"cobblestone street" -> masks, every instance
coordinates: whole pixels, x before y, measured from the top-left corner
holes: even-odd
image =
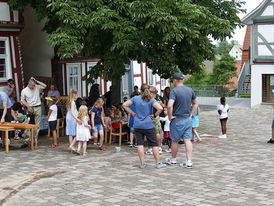
[[[7,155],[1,147],[0,156],[0,205],[12,206],[57,205],[84,205],[88,206],[107,205],[197,205],[201,206],[212,205],[255,205],[274,205],[274,197],[273,193],[274,183],[274,165],[273,161],[274,151],[274,145],[265,143],[271,137],[271,126],[273,115],[271,106],[265,105],[255,109],[232,109],[229,115],[227,139],[219,139],[212,137],[205,137],[202,143],[194,143],[193,169],[187,169],[176,166],[168,166],[162,169],[156,169],[154,160],[152,155],[146,155],[147,169],[138,169],[139,161],[136,149],[130,149],[126,146],[121,146],[121,153],[115,153],[114,149],[115,145],[106,145],[106,151],[100,151],[93,145],[89,145],[87,157],[72,155],[68,150],[67,139],[63,136],[61,146],[53,149],[48,147],[49,140],[37,150],[31,151],[27,149],[12,149]],[[209,134],[213,136],[220,134],[220,125],[216,110],[209,110],[200,112],[200,132]],[[177,161],[180,163],[185,160],[184,145],[180,145]],[[161,156],[161,162],[171,155],[164,152]],[[48,140],[43,135],[42,140]]]

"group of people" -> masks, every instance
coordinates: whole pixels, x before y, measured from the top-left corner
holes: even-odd
[[[41,121],[42,113],[42,103],[41,99],[44,91],[46,89],[47,85],[31,76],[28,82],[27,86],[21,92],[20,101],[16,101],[16,94],[15,83],[13,79],[9,79],[6,87],[4,87],[4,90],[0,92],[0,110],[1,122],[23,123],[30,124],[36,124],[40,125]],[[16,130],[14,134],[14,139],[23,141],[22,147],[27,147],[29,143],[30,131],[28,130]],[[51,85],[47,95],[46,99],[49,98],[58,105],[60,100],[60,93],[56,90],[54,85]],[[34,135],[35,148],[38,148],[38,140],[39,128],[35,128]],[[57,121],[57,114],[56,117],[52,109],[51,104],[47,105],[50,107],[49,111],[51,118],[49,121],[56,118]],[[13,136],[13,134],[9,134],[9,137]],[[58,106],[58,112],[60,109]]]
[[[113,123],[117,123],[122,124],[122,130],[130,132],[129,147],[138,147],[138,153],[140,160],[140,168],[145,168],[146,164],[144,160],[144,143],[146,138],[149,147],[146,153],[153,154],[155,159],[157,168],[161,168],[167,165],[173,165],[177,164],[176,158],[178,150],[178,142],[184,142],[186,150],[186,161],[181,164],[182,167],[192,168],[192,144],[196,135],[198,143],[202,141],[196,129],[199,125],[199,114],[198,101],[196,96],[192,89],[183,85],[183,75],[180,73],[175,73],[172,78],[175,88],[171,90],[166,86],[163,97],[159,96],[155,87],[143,84],[139,93],[138,86],[134,86],[134,91],[131,95],[130,99],[121,104],[110,104],[111,90],[100,98],[99,84],[94,84],[91,88],[89,97],[84,100],[78,97],[78,91],[72,88],[70,89],[66,107],[67,107],[66,120],[66,135],[69,136],[69,149],[74,153],[87,155],[87,147],[89,140],[93,139],[93,143],[98,146],[98,149],[104,151],[104,128],[110,128]],[[41,120],[41,91],[48,86],[32,77],[29,81],[27,87],[22,90],[21,95],[21,102],[15,102],[14,80],[8,80],[8,85],[4,92],[0,92],[0,110],[1,122],[11,122],[9,121],[40,124]],[[57,120],[60,107],[60,93],[56,91],[54,85],[51,85],[47,98],[48,114],[46,122],[53,134],[53,144],[49,147],[57,147],[58,145],[56,134]],[[221,98],[221,104],[218,108],[222,131],[220,138],[226,138],[226,124],[228,116],[229,106],[225,103],[225,98]],[[163,142],[168,145],[166,152],[171,152],[171,157],[166,159],[166,164],[161,163],[159,155],[162,151],[162,146]],[[36,129],[35,136],[35,147],[38,147],[38,139],[39,129]],[[22,108],[25,108],[26,114],[23,113]],[[20,138],[17,132],[15,138]],[[78,141],[78,148],[74,147]]]

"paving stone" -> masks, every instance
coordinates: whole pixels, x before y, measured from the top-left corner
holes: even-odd
[[[148,167],[142,170],[138,168],[139,162],[136,149],[130,149],[126,146],[122,146],[120,154],[114,152],[115,145],[106,145],[106,151],[100,152],[92,143],[88,147],[88,157],[76,156],[68,151],[67,137],[59,137],[60,146],[53,149],[49,148],[49,139],[45,136],[38,137],[41,144],[38,150],[31,151],[27,149],[11,149],[9,154],[5,154],[4,149],[0,147],[0,201],[4,201],[3,205],[20,206],[33,206],[64,205],[68,206],[79,205],[93,206],[112,205],[197,205],[201,206],[216,205],[246,205],[250,206],[265,205],[274,205],[273,190],[274,179],[273,175],[274,165],[272,160],[274,155],[274,145],[265,144],[271,135],[272,107],[263,105],[259,108],[251,109],[231,109],[227,126],[227,139],[213,138],[220,133],[220,125],[216,111],[206,110],[200,110],[200,132],[212,135],[204,138],[202,143],[194,143],[193,164],[193,169],[189,170],[177,166],[173,167],[169,166],[164,169],[156,169],[154,160],[152,155],[144,155]],[[179,164],[185,160],[185,150],[184,145],[180,145],[177,160]],[[169,157],[170,153],[163,153],[160,157],[162,161]]]

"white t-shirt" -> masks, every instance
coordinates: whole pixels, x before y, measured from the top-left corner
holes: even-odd
[[[57,107],[54,103],[54,105],[51,105],[49,109],[53,111],[52,112],[50,116],[48,121],[56,121],[57,119]]]
[[[35,85],[34,89],[30,89],[28,86],[21,91],[21,101],[25,101],[31,106],[36,106],[41,105],[40,92],[41,89],[43,89],[45,88],[40,85]]]
[[[219,114],[219,119],[223,119],[228,117],[228,114],[229,106],[227,103],[224,107],[224,105],[219,105],[217,109],[217,110],[221,110],[222,112],[220,116]]]
[[[169,116],[164,116],[166,117],[160,117],[160,120],[165,122],[164,129],[165,133],[167,131],[170,131],[170,121],[168,117]]]

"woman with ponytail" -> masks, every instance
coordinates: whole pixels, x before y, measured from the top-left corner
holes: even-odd
[[[149,89],[149,85],[143,84],[141,88],[141,95],[135,96],[123,104],[123,108],[130,114],[134,117],[134,123],[133,127],[136,135],[138,150],[138,154],[140,161],[140,168],[142,169],[146,167],[144,160],[144,140],[146,136],[148,145],[152,147],[153,154],[156,162],[156,168],[162,168],[167,166],[160,162],[160,158],[159,153],[155,130],[154,126],[153,119],[161,113],[163,108],[161,106],[153,97],[152,99]],[[136,113],[129,108],[131,105],[135,105]],[[151,115],[153,106],[157,111],[154,115]]]
[[[76,141],[75,137],[76,135],[76,121],[81,122],[77,117],[78,113],[75,102],[78,96],[78,91],[72,88],[71,88],[69,92],[69,95],[67,103],[67,107],[66,122],[66,135],[70,136],[69,137],[69,142],[70,146],[69,147],[72,152],[74,148],[73,147]]]

